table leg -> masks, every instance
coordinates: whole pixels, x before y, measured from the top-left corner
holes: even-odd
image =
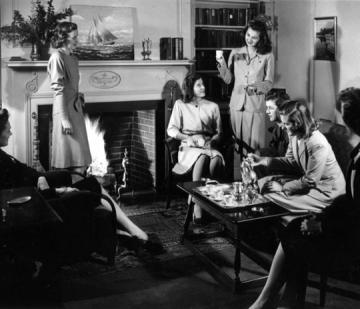
[[[235,241],[235,249],[234,268],[234,275],[235,273],[234,286],[235,292],[239,289],[241,281],[240,280],[241,261],[240,239],[239,231],[238,229],[237,229]]]
[[[240,282],[240,277],[241,261],[241,253],[240,249],[238,245],[236,245],[235,258],[234,263],[235,281]]]
[[[182,244],[184,243],[184,239],[186,238],[190,222],[191,222],[193,215],[194,206],[194,202],[192,200],[191,196],[189,196],[188,203],[188,208],[187,212],[186,217],[183,228],[183,234],[181,238],[181,242]]]

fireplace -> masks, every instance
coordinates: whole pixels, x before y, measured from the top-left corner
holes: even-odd
[[[169,119],[175,96],[174,91],[179,88],[192,66],[192,61],[187,60],[151,61],[102,61],[79,61],[80,77],[80,84],[79,89],[85,94],[86,108],[91,117],[102,116],[101,124],[107,129],[106,138],[106,145],[109,160],[115,171],[120,169],[121,158],[126,147],[133,167],[131,173],[135,185],[140,187],[144,184],[157,190],[162,183],[167,160],[163,146],[162,140],[165,136],[165,127]],[[12,100],[3,106],[9,108],[12,118],[13,135],[7,150],[12,155],[31,166],[40,168],[39,161],[47,170],[49,166],[50,153],[51,107],[53,96],[46,70],[47,61],[8,61],[7,66],[9,71],[6,92],[6,96]],[[114,78],[118,83],[108,83]]]
[[[99,119],[100,130],[104,133],[104,137],[106,157],[110,167],[118,177],[123,173],[123,168],[121,165],[125,150],[128,152],[129,162],[128,169],[129,187],[135,190],[152,189],[157,189],[162,185],[164,174],[164,166],[161,162],[165,152],[163,142],[165,131],[164,125],[165,121],[164,107],[165,105],[163,100],[149,100],[147,101],[115,102],[104,102],[87,104],[85,108],[85,112],[92,121]],[[37,139],[33,142],[38,148],[38,155],[41,166],[47,170],[51,168],[50,164],[51,160],[51,131],[52,121],[51,117],[52,105],[40,105],[38,111]]]

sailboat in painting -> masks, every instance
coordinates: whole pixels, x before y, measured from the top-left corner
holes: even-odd
[[[101,17],[97,16],[96,18],[93,18],[92,24],[89,31],[88,38],[88,42],[89,44],[98,45],[108,45],[115,44],[115,43],[118,38],[112,33],[108,30]]]
[[[74,52],[78,59],[83,60],[134,60],[134,54],[133,27],[134,9],[125,7],[110,7],[81,5],[74,5],[73,9],[75,13],[72,17],[72,21],[77,22],[79,35],[78,38],[78,45]]]

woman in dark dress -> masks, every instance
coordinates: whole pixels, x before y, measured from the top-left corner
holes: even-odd
[[[82,223],[77,225],[79,229],[84,228],[83,217],[95,208],[100,205],[111,211],[110,205],[106,201],[95,198],[91,195],[85,194],[81,191],[88,191],[103,194],[113,201],[115,207],[117,222],[119,228],[117,233],[121,235],[125,235],[131,238],[137,243],[151,249],[158,247],[155,243],[158,240],[153,237],[150,241],[148,235],[131,221],[107,192],[97,181],[94,177],[89,177],[75,183],[69,187],[50,187],[46,178],[46,174],[42,174],[20,162],[2,150],[0,148],[0,190],[26,186],[33,186],[37,187],[45,198],[47,198],[52,207],[57,211],[64,221],[70,220]],[[7,109],[0,109],[0,147],[7,146],[9,138],[12,135],[9,120],[9,115]]]
[[[273,260],[268,279],[261,293],[250,309],[267,308],[277,304],[273,303],[278,299],[278,293],[286,282],[285,296],[290,308],[302,305],[302,300],[298,298],[296,280],[308,266],[327,268],[339,258],[343,252],[356,256],[360,256],[360,167],[360,88],[347,88],[339,93],[336,107],[341,114],[348,129],[348,140],[354,147],[346,177],[346,194],[337,198],[332,205],[326,208],[321,214],[304,219],[293,220],[280,236],[281,242]]]

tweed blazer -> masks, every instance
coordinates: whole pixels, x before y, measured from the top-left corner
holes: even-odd
[[[296,136],[290,137],[289,145],[285,157],[269,158],[267,166],[270,173],[278,172],[286,174],[298,175],[298,177],[283,184],[283,191],[289,195],[302,193],[303,194],[313,189],[318,191],[331,199],[345,193],[345,179],[331,147],[324,135],[317,130],[315,130],[308,139],[298,139]]]

